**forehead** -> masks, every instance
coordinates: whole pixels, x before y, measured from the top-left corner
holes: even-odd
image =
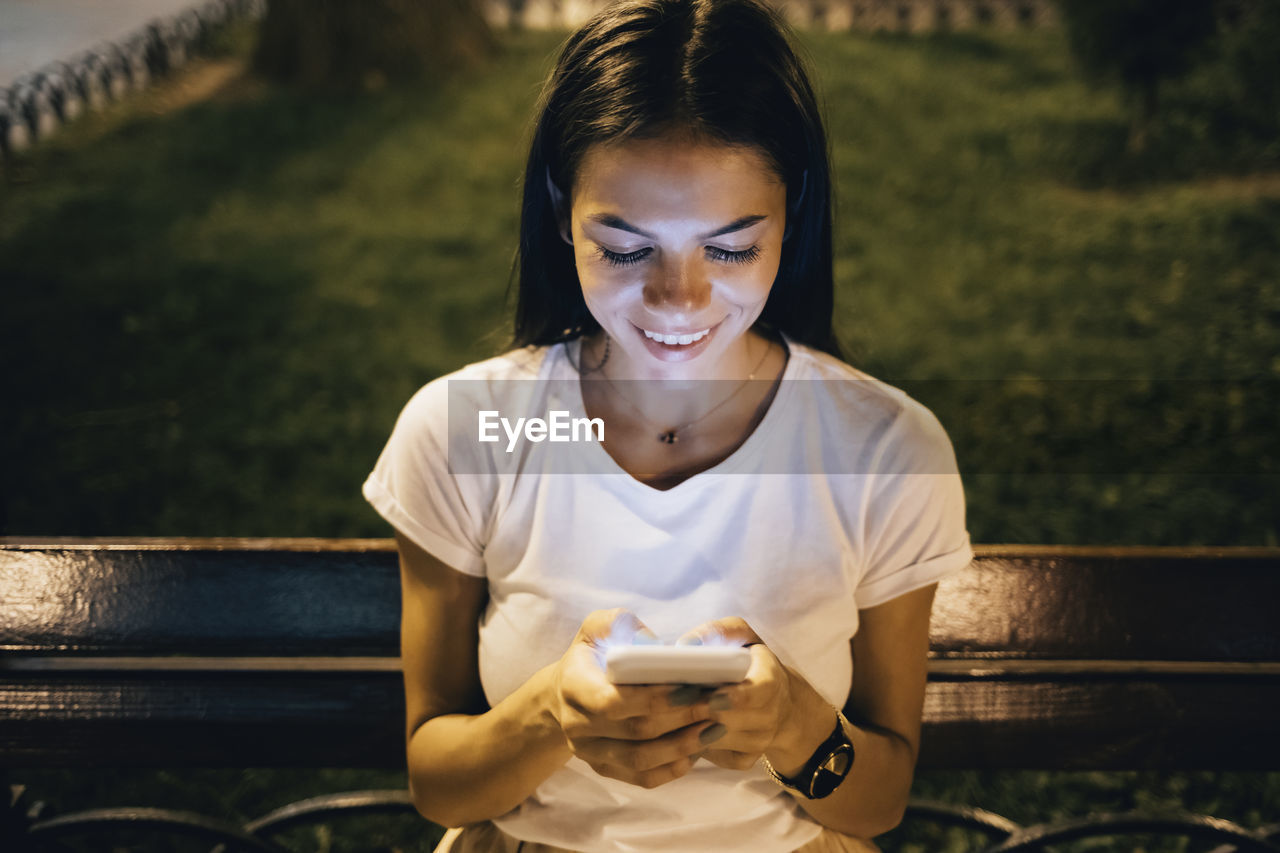
[[[764,154],[753,148],[675,137],[662,137],[598,143],[590,147],[582,158],[574,188],[574,207],[587,206],[586,214],[600,210],[619,208],[658,215],[668,211],[696,212],[727,221],[744,214],[770,214],[785,205],[785,186]]]

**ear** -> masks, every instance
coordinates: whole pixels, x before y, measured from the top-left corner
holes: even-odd
[[[573,245],[565,196],[561,189],[555,184],[551,177],[549,165],[546,169],[546,183],[548,192],[551,199],[554,214],[556,218],[559,230],[563,240],[570,245]]]
[[[786,241],[790,236],[793,230],[794,221],[798,217],[807,188],[807,169],[802,172],[802,181],[800,189],[794,201],[787,206],[787,223],[784,230],[783,241]]]

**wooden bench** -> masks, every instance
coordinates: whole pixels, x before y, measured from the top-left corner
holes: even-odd
[[[81,540],[0,541],[0,770],[45,767],[403,767],[403,699],[398,657],[399,590],[396,556],[391,540]],[[1280,620],[1280,549],[1141,549],[986,546],[969,568],[941,584],[935,605],[920,768],[1163,769],[1280,770]],[[1097,815],[1027,828],[982,810],[915,801],[908,816],[980,828],[1001,853],[1078,837],[1158,830],[1216,840],[1229,849],[1280,851],[1276,826],[1253,832],[1206,816]],[[33,839],[127,820],[189,831],[248,849],[277,849],[269,837],[283,826],[324,818],[339,810],[412,809],[404,792],[358,792],[299,803],[245,827],[142,809],[67,815],[22,828]]]

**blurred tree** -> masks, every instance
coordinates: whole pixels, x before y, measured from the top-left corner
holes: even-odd
[[[1280,127],[1280,12],[1280,3],[1269,0],[1250,2],[1246,0],[1220,0],[1222,25],[1220,47],[1229,79],[1228,96],[1234,104],[1238,117],[1249,126],[1250,131],[1260,136],[1275,136]]]
[[[1160,84],[1187,74],[1216,31],[1215,0],[1058,0],[1072,51],[1087,76],[1095,81],[1113,80],[1119,83],[1130,105],[1131,120],[1128,146],[1131,152],[1140,152],[1145,149],[1150,126],[1158,111]]]
[[[490,55],[495,47],[494,37],[474,0],[269,0],[253,62],[258,71],[275,79],[300,85],[375,88],[388,80],[436,76],[474,65]]]

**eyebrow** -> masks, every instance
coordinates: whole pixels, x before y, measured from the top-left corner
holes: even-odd
[[[613,214],[602,213],[589,216],[587,220],[615,229],[627,231],[651,239],[656,239],[654,236]],[[767,218],[767,215],[748,215],[738,219],[721,228],[700,236],[699,239],[709,239],[745,229]]]

